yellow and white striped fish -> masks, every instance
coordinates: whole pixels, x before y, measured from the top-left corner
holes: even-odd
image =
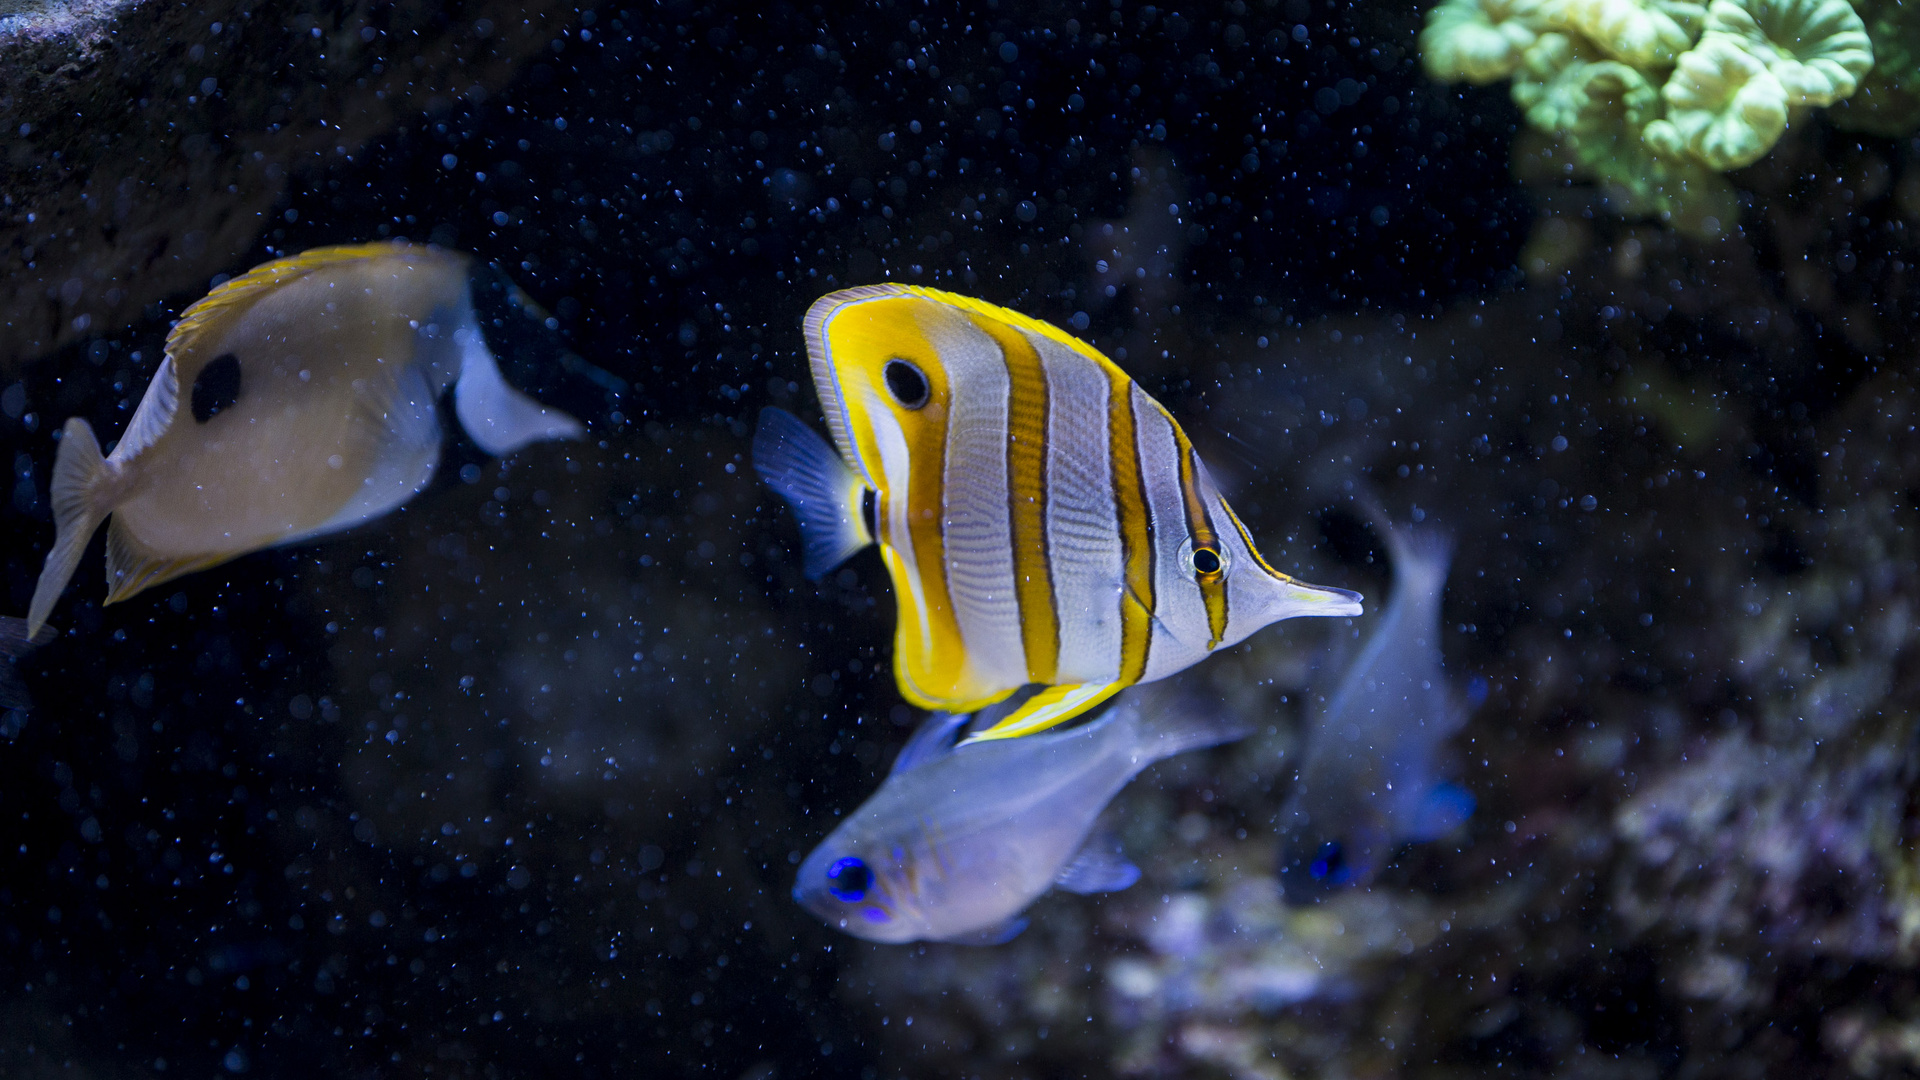
[[[800,420],[778,409],[763,410],[754,448],[756,470],[790,503],[800,520],[808,575],[817,578],[876,539],[900,600],[893,663],[902,695],[917,706],[959,713],[984,708],[1033,683],[1044,687],[974,740],[1028,735],[1068,721],[1128,686],[1169,676],[1279,620],[1302,615],[1351,616],[1362,611],[1358,594],[1295,581],[1264,562],[1173,418],[1103,354],[1054,326],[978,300],[925,288],[887,284],[835,292],[812,304],[804,324],[815,384],[839,454]]]

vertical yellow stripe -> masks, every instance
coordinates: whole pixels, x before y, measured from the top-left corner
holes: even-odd
[[[976,316],[973,322],[1000,346],[1009,374],[1007,413],[1008,450],[1007,455],[1009,515],[1015,580],[1029,681],[1046,684],[1055,682],[1060,648],[1059,618],[1055,605],[1046,530],[1046,485],[1048,389],[1042,360],[1029,338],[1009,326]]]
[[[1119,369],[1109,366],[1103,368],[1109,379],[1110,445],[1111,476],[1124,562],[1125,587],[1120,598],[1122,640],[1117,682],[1126,685],[1136,683],[1144,676],[1148,660],[1154,602],[1151,521],[1141,472],[1130,381]]]
[[[848,433],[865,475],[875,483],[883,560],[893,580],[898,608],[893,662],[901,695],[918,707],[965,711],[995,699],[968,679],[965,647],[947,590],[942,526],[946,435],[951,391],[937,352],[918,317],[915,299],[880,293],[819,314],[817,367],[824,365],[839,386]],[[929,402],[915,411],[893,404],[884,385],[884,365],[896,356],[914,363],[929,381]],[[882,423],[900,432],[908,464],[904,491],[889,482],[875,428]],[[904,502],[905,538],[895,534],[894,511]],[[925,620],[911,598],[916,594],[924,600]],[[912,550],[912,564],[902,557],[903,547]],[[870,411],[886,409],[885,421]]]
[[[1179,460],[1179,473],[1191,546],[1195,549],[1210,548],[1217,554],[1221,553],[1218,537],[1213,528],[1198,484],[1197,459],[1190,443],[1176,422],[1169,417],[1176,441]],[[1212,574],[1195,574],[1208,616],[1210,639],[1207,647],[1211,651],[1225,638],[1228,618],[1225,573],[1216,572]],[[1193,567],[1184,567],[1183,572],[1193,573]]]

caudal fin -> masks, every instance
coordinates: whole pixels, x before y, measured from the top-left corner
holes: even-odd
[[[99,495],[112,470],[104,458],[90,424],[78,417],[66,421],[51,480],[51,502],[57,535],[37,583],[24,629],[28,640],[37,639],[61,594],[70,580],[91,537],[111,509]]]
[[[798,418],[780,408],[763,408],[752,448],[755,472],[789,504],[798,519],[804,547],[803,564],[806,577],[817,580],[874,540],[863,519],[862,502],[868,489],[826,440]]]
[[[509,455],[532,443],[545,440],[575,440],[584,438],[587,430],[577,419],[557,409],[550,409],[508,385],[477,327],[463,339],[462,366],[453,391],[456,416],[467,435],[485,452],[496,457]]]
[[[1354,499],[1386,543],[1392,560],[1396,589],[1403,588],[1422,594],[1437,594],[1444,584],[1455,547],[1454,539],[1449,531],[1433,523],[1417,524],[1395,522],[1371,491],[1357,485]]]

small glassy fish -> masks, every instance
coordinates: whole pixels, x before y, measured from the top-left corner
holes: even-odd
[[[1451,540],[1437,530],[1395,527],[1376,514],[1377,525],[1388,543],[1394,578],[1390,600],[1359,655],[1346,670],[1332,698],[1313,720],[1305,737],[1305,755],[1297,781],[1282,815],[1281,881],[1290,902],[1313,902],[1336,888],[1367,884],[1400,843],[1438,838],[1465,822],[1475,801],[1465,789],[1437,778],[1441,743],[1463,724],[1466,712],[1449,692],[1441,666],[1441,603],[1451,555]]]
[[[816,578],[876,540],[898,596],[894,670],[902,695],[918,706],[958,713],[982,709],[1033,683],[1045,688],[973,740],[1035,733],[1080,715],[1127,686],[1169,676],[1279,620],[1304,615],[1345,616],[1361,611],[1356,593],[1297,582],[1264,562],[1173,418],[1099,351],[1050,325],[978,300],[923,288],[884,284],[832,293],[813,304],[804,322],[814,381],[839,454],[800,420],[777,409],[763,410],[754,448],[755,468],[793,507],[802,527],[807,572]]]
[[[89,423],[76,417],[65,424],[50,490],[57,534],[31,602],[27,634],[38,635],[98,525],[111,515],[107,548],[108,603],[123,600],[155,584],[257,550],[342,530],[387,513],[426,486],[443,450],[437,403],[449,386],[460,426],[481,450],[501,456],[537,440],[581,437],[585,428],[572,417],[530,399],[505,383],[474,306],[482,285],[493,286],[490,268],[463,254],[401,242],[321,248],[265,264],[223,284],[187,309],[168,336],[164,357],[119,443],[104,458]]]
[[[1104,838],[1087,839],[1101,810],[1141,769],[1168,756],[1241,738],[1248,731],[1227,718],[1146,702],[1137,694],[1123,698],[1103,716],[1075,728],[1022,739],[952,745],[970,717],[934,714],[909,741],[880,789],[847,818],[802,862],[793,894],[796,901],[837,928],[858,937],[892,944],[923,939],[988,945],[1009,939],[1026,925],[1018,914],[1052,886],[1083,893],[1124,890],[1140,875]]]

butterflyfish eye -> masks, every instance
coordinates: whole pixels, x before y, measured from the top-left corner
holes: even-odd
[[[826,875],[830,893],[836,898],[849,903],[858,902],[865,896],[873,881],[872,873],[863,860],[856,857],[847,857],[837,861],[830,866]]]
[[[883,376],[889,391],[899,404],[909,409],[919,409],[927,403],[930,393],[930,385],[924,373],[915,365],[907,360],[896,358],[888,361],[883,370]]]
[[[191,393],[191,411],[196,422],[203,424],[236,402],[241,388],[241,367],[236,355],[229,352],[220,354],[207,364],[195,378]]]
[[[1222,568],[1222,561],[1217,551],[1209,547],[1198,547],[1192,552],[1191,562],[1193,569],[1201,575],[1212,575],[1218,573]]]

